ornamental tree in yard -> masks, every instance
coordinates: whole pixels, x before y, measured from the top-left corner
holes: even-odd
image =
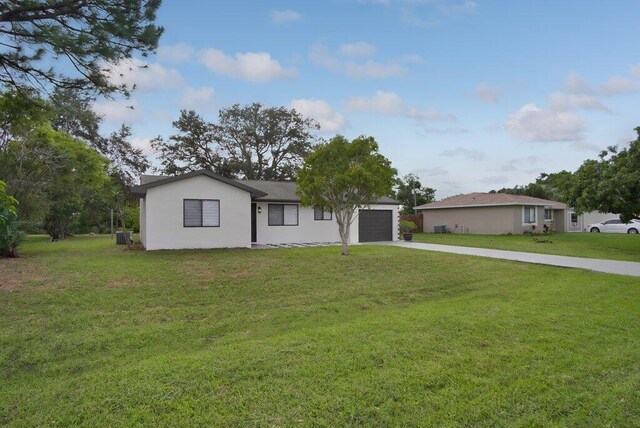
[[[298,191],[302,204],[308,206],[321,205],[332,210],[338,223],[343,255],[349,255],[350,226],[355,218],[356,210],[374,203],[379,197],[389,194],[393,185],[396,172],[388,159],[378,152],[378,145],[374,138],[361,136],[350,142],[339,134],[326,143],[320,145],[305,158],[303,165],[298,174]]]

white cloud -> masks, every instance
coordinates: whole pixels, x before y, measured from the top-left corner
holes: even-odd
[[[134,148],[141,149],[145,155],[150,155],[154,153],[154,151],[151,145],[151,139],[137,136],[133,136],[131,139],[131,143]]]
[[[502,88],[498,86],[492,86],[485,82],[481,82],[476,89],[475,93],[477,97],[481,100],[486,103],[497,103],[498,99],[502,93]]]
[[[141,119],[141,115],[136,101],[127,101],[123,102],[115,100],[108,100],[106,101],[96,102],[91,105],[95,113],[103,117],[106,121],[120,123],[124,122],[129,123],[139,122]]]
[[[181,99],[180,103],[183,108],[192,109],[205,109],[211,107],[213,100],[214,92],[214,88],[206,86],[202,86],[197,88],[189,87],[184,95]]]
[[[636,92],[640,89],[640,83],[637,82],[627,77],[619,76],[613,76],[606,82],[600,86],[600,90],[603,94],[608,95],[617,95],[629,93]]]
[[[640,64],[636,64],[631,66],[630,70],[632,74],[640,75]]]
[[[569,73],[565,82],[565,88],[568,93],[575,94],[590,94],[594,92],[590,85],[575,72]]]
[[[135,58],[127,60],[123,60],[116,64],[106,65],[109,75],[109,79],[112,84],[119,85],[124,84],[131,88],[135,85],[136,90],[142,92],[150,92],[158,90],[173,89],[179,88],[185,86],[185,82],[180,72],[174,69],[167,68],[157,63],[147,63]]]
[[[534,104],[526,104],[516,112],[509,116],[504,125],[508,133],[513,137],[522,140],[532,142],[542,142],[575,141],[582,139],[586,126],[585,122],[572,112],[547,110],[541,109]]]
[[[282,24],[300,21],[302,17],[301,14],[293,10],[275,10],[270,12],[271,21],[277,24]]]
[[[291,107],[304,116],[312,118],[318,122],[322,132],[330,133],[334,133],[346,127],[347,123],[346,119],[340,114],[331,108],[331,107],[327,101],[319,99],[296,99],[291,101]]]
[[[350,111],[357,112],[374,113],[389,116],[403,116],[420,121],[457,121],[456,116],[450,113],[441,113],[432,108],[424,110],[409,106],[394,92],[388,92],[380,90],[372,97],[368,97],[354,96],[347,99],[346,106]]]
[[[463,147],[458,147],[446,150],[440,153],[440,156],[449,157],[459,157],[474,161],[480,161],[485,159],[486,157],[485,153],[472,149],[467,149]]]
[[[384,63],[376,62],[372,60],[368,60],[364,62],[358,62],[350,60],[346,61],[342,61],[332,54],[328,48],[320,44],[316,44],[310,48],[309,58],[312,63],[320,66],[330,71],[346,74],[348,77],[359,80],[369,78],[386,78],[406,75],[406,71],[399,63],[391,61]]]
[[[294,79],[297,75],[297,71],[292,68],[285,68],[276,60],[272,58],[270,54],[265,52],[256,52],[236,53],[234,57],[229,56],[217,49],[208,49],[201,52],[199,56],[199,61],[212,71],[229,77],[241,79],[256,83],[263,83],[275,80],[285,79]]]
[[[561,111],[578,109],[595,110],[610,112],[611,110],[600,101],[593,95],[570,93],[569,94],[562,92],[556,92],[548,96],[548,104],[550,109]]]
[[[184,43],[180,43],[173,45],[163,45],[158,48],[158,60],[161,62],[166,62],[179,63],[188,62],[193,57],[195,50],[190,46]]]
[[[408,108],[404,102],[396,93],[379,90],[373,97],[364,97],[356,96],[348,98],[346,103],[346,107],[353,112],[361,112],[374,113],[383,115],[394,116],[400,115],[407,112]]]
[[[347,44],[340,46],[339,51],[343,56],[355,58],[369,57],[374,55],[377,53],[377,49],[374,45],[364,42],[363,41]]]

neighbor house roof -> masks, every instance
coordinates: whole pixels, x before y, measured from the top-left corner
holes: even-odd
[[[290,181],[246,180],[236,180],[220,176],[207,170],[201,170],[176,176],[164,176],[142,175],[140,179],[141,184],[132,188],[132,194],[139,196],[145,196],[147,189],[199,175],[204,175],[218,180],[233,186],[249,191],[254,199],[265,201],[292,202],[299,202],[300,198],[296,192],[298,183]],[[387,196],[383,196],[376,201],[376,204],[381,204],[398,205],[399,202]]]
[[[456,196],[416,207],[416,209],[421,210],[471,207],[494,206],[526,205],[535,206],[549,206],[555,209],[567,209],[566,204],[559,202],[521,195],[516,195],[501,193],[478,193],[473,193]]]
[[[144,196],[149,188],[151,188],[167,184],[196,176],[206,176],[225,183],[232,186],[246,191],[250,193],[252,197],[256,198],[267,195],[265,193],[257,189],[251,187],[236,180],[221,176],[210,171],[206,170],[199,170],[175,176],[152,176],[146,175],[141,177],[141,184],[137,186],[132,187],[132,194],[139,196]]]

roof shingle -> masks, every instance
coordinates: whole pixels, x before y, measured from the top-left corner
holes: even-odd
[[[416,207],[416,209],[431,209],[454,208],[482,206],[520,205],[550,206],[554,209],[567,209],[566,204],[559,202],[521,195],[516,195],[501,193],[483,193],[477,192],[468,194],[460,195]]]

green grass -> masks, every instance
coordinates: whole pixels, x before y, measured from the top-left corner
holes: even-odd
[[[30,426],[39,425],[205,425],[262,425],[503,426],[639,426],[640,420],[640,285],[637,278],[390,247],[354,246],[350,257],[340,257],[338,247],[254,251],[240,250],[159,252],[126,251],[102,237],[77,237],[56,244],[32,237],[23,247],[24,258],[0,262],[0,425]]]
[[[552,242],[536,242],[532,236],[524,235],[492,235],[413,233],[414,241],[427,243],[485,248],[561,255],[570,256],[618,260],[640,262],[640,236],[623,234],[567,233],[556,233],[548,235],[536,236],[537,240],[548,240]]]

